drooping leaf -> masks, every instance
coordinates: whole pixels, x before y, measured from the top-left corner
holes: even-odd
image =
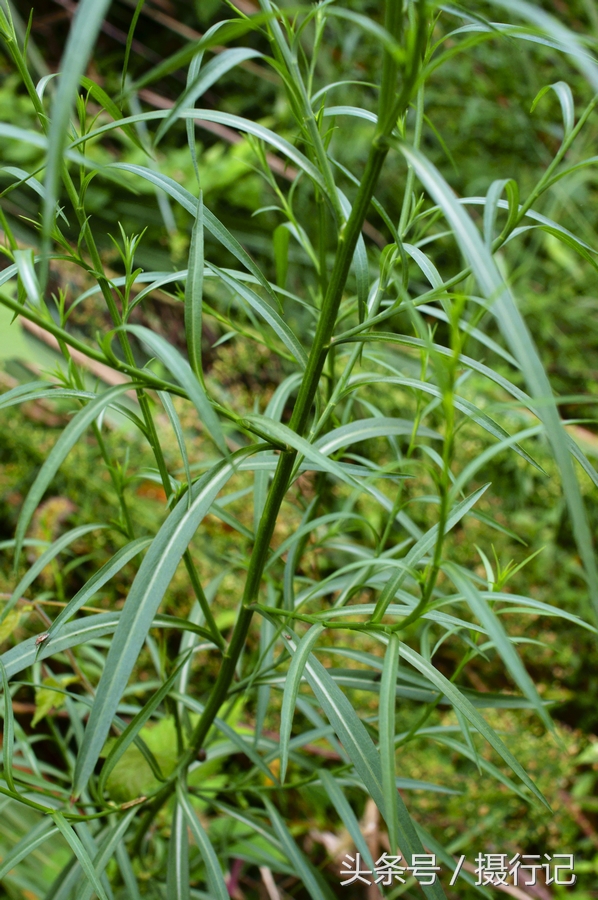
[[[229,900],[229,893],[226,887],[218,859],[213,847],[192,806],[189,797],[180,782],[177,782],[177,800],[195,842],[201,854],[206,870],[210,896],[216,900]]]
[[[239,457],[255,451],[251,448],[232,456],[229,462],[220,462],[192,487],[192,502],[189,506],[185,497],[177,504],[160,529],[145,557],[130,590],[113,639],[85,733],[85,738],[77,759],[74,790],[77,795],[84,789],[96,763],[109,730],[112,719],[163,596],[186,549],[199,524],[207,513],[218,493],[235,471],[235,463]]]
[[[23,504],[17,526],[15,538],[15,568],[19,561],[24,538],[31,519],[46,490],[71,449],[95,419],[122,394],[131,388],[131,384],[127,383],[113,387],[99,395],[76,414],[64,430],[51,451],[46,458]]]

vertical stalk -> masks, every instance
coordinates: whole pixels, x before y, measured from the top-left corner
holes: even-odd
[[[381,93],[391,108],[380,107],[377,132],[371,144],[364,173],[349,217],[341,229],[333,268],[317,325],[304,375],[289,424],[290,428],[301,436],[305,433],[332,337],[355,248],[389,148],[387,140],[398,118],[407,108],[418,71],[420,50],[425,33],[425,1],[418,3],[417,33],[410,68],[405,75],[400,96],[395,100],[394,87],[397,71],[394,64],[385,63],[382,76]],[[215,685],[193,734],[186,756],[189,764],[196,756],[208,733],[214,718],[225,699],[234,675],[237,661],[245,644],[253,613],[252,604],[256,601],[277,517],[286,493],[297,452],[290,449],[281,453],[258,529],[247,575],[241,608]],[[401,17],[396,15],[396,0],[386,0],[386,20],[399,30]]]

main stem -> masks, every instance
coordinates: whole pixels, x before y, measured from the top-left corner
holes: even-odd
[[[387,79],[396,79],[396,66],[384,65],[381,96],[389,98],[390,108],[380,108],[378,129],[371,145],[364,173],[350,214],[340,231],[335,259],[303,378],[289,424],[290,428],[301,436],[306,432],[311,410],[332,338],[344,289],[346,284],[355,248],[389,148],[387,140],[398,119],[407,109],[418,70],[419,54],[424,27],[423,3],[419,3],[420,15],[416,47],[398,99],[388,90]],[[276,521],[288,487],[297,453],[294,449],[286,449],[281,453],[260,521],[248,570],[240,611],[215,684],[193,733],[188,747],[169,782],[155,797],[143,817],[133,843],[133,853],[139,849],[147,825],[175,789],[175,779],[195,760],[226,697],[234,677],[236,667],[247,638]],[[396,0],[387,0],[387,24],[396,25],[396,16],[391,11]]]

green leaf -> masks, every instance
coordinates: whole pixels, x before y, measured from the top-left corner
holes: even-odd
[[[146,0],[137,0],[137,2],[131,21],[127,35],[121,80],[121,94],[124,93],[125,84],[127,80],[128,67],[131,49],[135,31],[138,20]]]
[[[52,824],[50,818],[44,817],[34,825],[31,829],[4,857],[0,865],[0,879],[4,878],[22,861],[32,857],[33,852],[52,837],[59,833],[58,827]]]
[[[131,389],[131,382],[113,387],[99,395],[76,414],[64,430],[43,464],[24,502],[18,521],[15,538],[15,569],[19,562],[24,538],[31,519],[37,507],[59,468],[74,445],[98,416],[122,394]]]
[[[276,302],[276,298],[271,286],[259,268],[244,249],[239,242],[208,208],[203,207],[204,226],[258,281]],[[142,166],[125,163],[113,163],[111,167],[130,172],[139,176],[152,183],[164,191],[195,217],[197,211],[197,198],[169,177]]]
[[[288,269],[288,253],[290,237],[290,232],[284,223],[275,228],[273,235],[273,247],[276,271],[276,282],[278,286],[284,289],[286,284]]]
[[[137,878],[124,841],[121,841],[116,847],[115,852],[116,858],[123,880],[127,893],[127,900],[142,900],[138,885]]]
[[[278,337],[291,353],[303,369],[307,364],[307,355],[296,336],[278,313],[274,310],[253,290],[225,271],[210,264],[209,268],[218,274],[221,280],[235,293],[242,297],[272,328]]]
[[[14,258],[20,280],[23,287],[29,303],[33,308],[39,309],[42,293],[35,270],[34,263],[34,253],[32,249],[14,250]]]
[[[52,817],[57,827],[64,837],[77,859],[85,876],[100,900],[109,900],[108,896],[100,880],[95,871],[92,860],[80,839],[72,827],[60,812],[54,812]]]
[[[122,114],[120,109],[103,89],[91,79],[83,75],[81,77],[81,83],[89,93],[116,122],[122,118]],[[124,125],[123,130],[129,139],[141,150],[145,153],[144,147],[134,128],[130,125]]]
[[[9,166],[0,167],[0,171],[13,175],[18,178],[20,183],[25,184],[32,188],[44,201],[46,197],[46,192],[44,186],[35,177],[19,167]],[[68,226],[68,221],[62,209],[57,204],[56,212]]]
[[[437,385],[419,380],[400,376],[378,375],[365,374],[352,377],[349,381],[349,386],[347,393],[362,385],[374,383],[397,384],[412,388],[417,391],[421,391],[438,398],[442,398],[442,391]],[[457,395],[453,395],[452,400],[454,406],[490,434],[500,440],[510,440],[509,434],[493,419],[468,400]],[[512,446],[516,453],[538,470],[545,474],[540,465],[525,451],[515,443],[509,443],[508,446]],[[439,434],[420,425],[416,434],[423,436],[438,438]],[[399,422],[404,420],[394,420]]]
[[[379,747],[381,763],[382,785],[387,811],[385,816],[388,828],[388,833],[391,855],[397,849],[398,841],[395,824],[397,820],[397,796],[395,762],[395,726],[396,686],[399,663],[399,649],[400,643],[397,635],[391,635],[386,648],[380,688],[379,715]]]
[[[79,0],[69,33],[64,53],[60,63],[60,75],[57,89],[52,105],[51,119],[48,137],[48,151],[46,165],[45,184],[46,196],[43,215],[43,231],[48,240],[53,226],[61,167],[63,163],[63,151],[69,130],[69,121],[74,100],[81,78],[92,52],[95,41],[107,12],[111,4],[111,0]]]
[[[305,675],[325,714],[336,733],[360,778],[363,785],[385,817],[387,811],[382,784],[382,777],[380,757],[356,711],[330,675],[326,668],[312,655],[305,664]],[[424,852],[409,815],[397,791],[399,843],[404,853],[420,853]],[[299,643],[298,639],[288,627],[281,635],[287,648],[294,655]],[[429,900],[438,900],[445,897],[443,890],[439,884],[421,887]]]
[[[131,89],[137,91],[142,87],[165,76],[183,67],[188,63],[199,53],[243,36],[248,32],[259,30],[259,26],[268,21],[273,15],[269,13],[261,13],[241,18],[219,21],[209,28],[199,41],[193,40],[170,56],[163,60],[134,83]]]
[[[3,664],[0,662],[1,675],[4,698],[3,737],[3,744],[2,748],[3,756],[3,775],[8,787],[12,792],[17,793],[13,778],[14,723],[14,717],[12,705],[12,698],[10,692],[6,670]]]
[[[487,247],[491,249],[494,238],[494,228],[498,209],[502,192],[506,189],[509,197],[508,203],[509,215],[504,231],[508,233],[512,230],[519,210],[519,195],[517,183],[512,179],[495,180],[490,186],[487,192],[484,208],[484,218],[483,222],[484,236]]]
[[[275,833],[279,840],[283,850],[293,869],[299,878],[302,885],[314,900],[334,900],[334,895],[331,890],[318,871],[309,861],[298,847],[281,816],[268,798],[264,797],[263,801],[271,821]]]
[[[459,708],[468,720],[502,758],[530,791],[550,810],[550,806],[540,791],[532,781],[520,764],[507,748],[494,730],[486,722],[460,690],[419,654],[401,641],[400,646],[402,657],[440,689],[454,707]]]
[[[584,566],[595,614],[598,618],[598,575],[591,534],[581,493],[570,456],[570,448],[548,378],[542,364],[531,335],[508,287],[501,276],[492,257],[471,220],[446,182],[435,167],[417,151],[401,143],[400,150],[414,169],[419,179],[441,208],[454,233],[463,254],[467,260],[485,297],[489,300],[503,335],[518,362],[532,396],[538,401],[537,414],[545,426],[561,476],[565,496],[571,517],[576,541]],[[506,0],[495,0],[502,5],[518,9],[525,6],[527,16],[531,15],[529,4]],[[595,73],[598,88],[598,65],[591,68]],[[550,19],[542,12],[539,20]]]
[[[553,90],[558,97],[562,112],[565,139],[571,134],[575,124],[575,107],[571,89],[566,82],[560,81],[558,82],[544,86],[538,93],[534,99],[530,111],[533,112],[541,98],[549,91]]]
[[[522,17],[553,38],[561,50],[567,53],[573,63],[587,79],[594,91],[598,91],[598,65],[590,54],[586,50],[576,34],[567,28],[559,21],[534,4],[521,0],[489,0],[493,5],[498,6]]]
[[[168,850],[166,900],[189,900],[190,894],[190,885],[188,831],[185,813],[180,803],[176,802],[174,806]]]
[[[439,525],[435,525],[426,532],[414,545],[402,561],[405,567],[391,578],[382,591],[376,605],[374,613],[371,618],[371,622],[380,622],[385,614],[387,608],[392,601],[410,569],[416,566],[420,561],[432,548],[435,544]],[[451,530],[469,511],[490,485],[486,484],[454,507],[448,515],[445,526],[445,533]]]
[[[129,325],[123,327],[141,340],[150,350],[152,354],[160,359],[182,386],[195,406],[206,431],[217,447],[224,455],[228,457],[228,449],[222,431],[219,419],[208,398],[202,385],[189,364],[176,349],[166,339],[143,326]]]
[[[93,862],[94,868],[98,877],[102,876],[105,870],[120,847],[124,845],[124,838],[131,822],[137,811],[133,808],[124,814],[120,820],[103,835]],[[91,884],[82,885],[76,895],[76,900],[91,900],[95,889]],[[129,892],[132,900],[135,895]]]
[[[154,141],[156,146],[176,119],[181,108],[188,106],[193,106],[196,100],[214,84],[228,71],[246,60],[263,56],[259,51],[248,48],[234,48],[225,50],[216,56],[203,68],[199,72],[197,76],[178,97],[174,105],[169,111],[168,115],[158,128]]]
[[[77,540],[92,531],[104,529],[108,526],[97,523],[80,526],[65,533],[52,544],[32,565],[18,583],[2,610],[0,617],[0,623],[5,621],[10,611],[17,603],[27,589],[48,564],[61,552]]]
[[[205,865],[210,896],[214,900],[229,900],[229,893],[226,887],[218,859],[213,847],[192,806],[189,797],[180,782],[177,782],[177,799],[186,821],[200,852]]]
[[[252,135],[281,153],[307,175],[310,180],[328,197],[327,183],[319,170],[307,157],[282,137],[259,123],[231,114],[209,109],[193,108],[178,110],[177,118],[216,123]],[[135,122],[166,118],[170,113],[170,111],[154,111],[136,116],[130,116],[97,128],[70,144],[70,149],[115,129]],[[111,168],[126,168],[132,171],[141,167],[132,167],[128,164],[112,163]]]
[[[154,712],[169,694],[184,664],[184,659],[176,668],[166,681],[133,718],[124,730],[115,741],[111,743],[109,752],[102,768],[98,783],[98,793],[102,797],[110,775],[127,750],[133,743]]]
[[[195,222],[193,228],[188,263],[188,271],[185,289],[185,300],[184,313],[187,348],[191,368],[198,379],[202,379],[202,310],[204,263],[204,229],[203,196],[200,189],[197,205]]]
[[[253,414],[245,416],[242,421],[249,429],[279,445],[287,445],[297,451],[311,462],[318,464],[323,469],[351,486],[360,490],[367,490],[367,485],[361,484],[344,470],[342,466],[324,455],[317,447],[298,435],[288,427],[263,415]]]
[[[490,638],[504,662],[513,680],[530,701],[539,716],[550,731],[554,731],[554,726],[532,680],[527,672],[501,622],[483,596],[468,577],[454,564],[447,561],[442,567],[460,592],[465,598],[472,612],[485,628]]]
[[[314,625],[306,633],[301,640],[293,656],[286,676],[280,720],[280,735],[279,739],[280,753],[280,781],[284,783],[288,762],[289,746],[293,717],[298,693],[306,662],[316,641],[324,630],[324,625]]]
[[[319,778],[329,797],[332,804],[352,839],[356,849],[360,853],[368,867],[373,871],[375,864],[366,841],[361,831],[357,818],[345,796],[344,792],[331,772],[323,768],[319,771]]]
[[[97,761],[121,697],[165,592],[188,545],[203,518],[208,512],[218,493],[234,473],[236,460],[250,452],[255,452],[255,447],[233,454],[229,462],[219,462],[192,487],[192,502],[189,507],[185,496],[180,500],[161,527],[144,558],[127,598],[110,649],[76,763],[74,792],[77,797],[85,787]]]
[[[116,574],[132,559],[151,543],[152,538],[140,538],[132,541],[120,550],[91,577],[88,581],[67,604],[53,621],[48,631],[48,640],[54,640],[64,624]]]
[[[92,615],[64,625],[59,635],[51,642],[42,635],[29,638],[2,654],[0,658],[6,669],[7,677],[11,678],[31,665],[38,659],[43,659],[73,647],[102,637],[114,631],[120,618],[120,613],[103,613]]]
[[[392,435],[412,436],[414,423],[410,420],[382,416],[369,418],[365,418],[339,427],[319,438],[312,445],[327,457],[342,447],[377,437],[386,437]],[[416,432],[419,436],[441,441],[442,437],[438,432],[420,425]],[[381,380],[387,382],[387,378],[382,375]]]
[[[230,725],[216,715],[213,724],[234,746],[236,750],[246,756],[268,780],[278,784],[279,780],[264,761],[260,754],[254,749],[252,736],[239,733]],[[189,709],[201,714],[205,708],[203,704],[186,694],[184,695],[173,691],[173,697],[178,700]]]
[[[0,409],[5,408],[34,400],[49,399],[95,399],[98,395],[90,392],[67,389],[63,389],[56,387],[48,387],[47,382],[28,382],[1,395],[0,400]]]

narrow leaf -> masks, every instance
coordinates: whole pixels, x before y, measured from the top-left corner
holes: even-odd
[[[62,834],[77,858],[84,874],[90,883],[100,900],[109,900],[108,896],[101,882],[96,873],[90,856],[72,827],[60,812],[54,812],[52,817],[57,827]]]
[[[165,592],[188,545],[201,521],[208,512],[218,493],[235,471],[237,455],[228,462],[220,462],[201,478],[192,489],[192,502],[189,507],[185,496],[180,500],[161,527],[142,563],[126,600],[98,687],[94,704],[86,729],[84,740],[76,763],[74,792],[78,796],[85,787],[96,763],[107,736],[116,709]],[[238,455],[255,451],[251,447]]]
[[[280,781],[284,782],[288,763],[289,743],[294,712],[298,693],[306,662],[316,641],[317,641],[324,629],[323,625],[314,625],[307,632],[301,640],[293,657],[286,677],[283,698],[280,720],[280,735],[279,739],[280,751]]]
[[[189,900],[190,894],[189,852],[187,823],[185,813],[180,803],[176,801],[172,816],[171,831],[168,848],[167,876],[166,895],[167,900]]]
[[[201,383],[194,373],[190,365],[181,355],[166,339],[143,326],[127,325],[126,329],[137,336],[150,350],[152,354],[159,358],[175,377],[184,389],[195,406],[207,433],[224,455],[228,455],[228,449],[226,445],[218,417],[211,404]]]
[[[177,784],[177,800],[180,807],[203,859],[206,871],[211,900],[229,900],[229,893],[226,887],[218,859],[213,847],[192,806],[188,795],[178,781]]]
[[[44,206],[43,223],[44,235],[48,238],[52,230],[61,168],[63,164],[63,149],[69,130],[69,120],[73,103],[81,77],[86,67],[105,16],[111,4],[111,0],[80,0],[74,16],[61,62],[58,86],[52,105],[51,121],[48,139],[48,150],[45,179],[46,199]]]
[[[131,388],[131,383],[118,385],[99,395],[76,414],[64,430],[43,464],[24,502],[18,521],[15,537],[15,569],[18,564],[25,535],[34,512],[59,468],[74,445],[100,413],[110,405],[122,394]]]
[[[390,852],[394,853],[397,847],[398,841],[395,824],[397,820],[397,795],[395,765],[395,722],[396,686],[399,663],[399,649],[400,643],[397,635],[390,636],[386,649],[380,688],[379,715],[379,745],[382,775],[382,784],[387,810],[385,818],[387,822],[390,847]]]
[[[513,755],[507,748],[494,730],[486,722],[460,690],[454,685],[432,665],[425,660],[422,656],[402,642],[400,646],[402,657],[435,684],[455,707],[460,709],[469,721],[495,750],[532,793],[550,810],[550,806],[542,794]]]
[[[192,369],[197,378],[201,380],[203,376],[202,361],[202,311],[204,260],[204,230],[203,197],[200,189],[197,203],[196,218],[193,228],[188,263],[188,271],[185,290],[185,304],[184,308],[185,330],[189,360]]]

